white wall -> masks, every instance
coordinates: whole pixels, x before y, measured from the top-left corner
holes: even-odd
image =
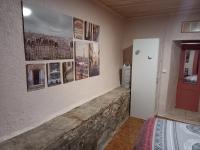
[[[158,112],[163,114],[166,110],[167,104],[168,99],[167,101],[168,88],[171,88],[168,86],[169,80],[169,75],[171,58],[172,46],[173,40],[195,40],[200,39],[200,33],[181,33],[181,25],[182,21],[196,20],[200,20],[200,12],[192,13],[187,12],[189,13],[183,13],[168,15],[169,16],[146,18],[129,21],[130,22],[126,23],[126,27],[124,27],[126,30],[124,35],[123,48],[130,47],[128,46],[132,45],[132,40],[136,38],[160,38],[160,59],[159,64],[160,66],[158,74],[159,74],[158,97],[157,96],[158,103]],[[166,69],[168,73],[161,73],[162,69]]]
[[[81,18],[82,19],[87,20],[100,25],[101,29],[100,42],[100,76],[90,78],[56,86],[43,89],[41,90],[31,92],[27,92],[26,83],[25,58],[24,54],[22,26],[21,5],[20,0],[1,0],[0,9],[0,70],[0,129],[0,141],[4,140],[11,137],[37,126],[42,123],[79,105],[112,89],[119,86],[119,69],[122,64],[121,39],[122,31],[120,19],[113,16],[108,12],[92,3],[86,0],[34,0],[40,3],[44,8],[48,8],[61,13]]]
[[[181,51],[181,44],[178,42],[173,42],[172,45],[171,59],[170,63],[169,78],[168,87],[167,100],[166,107],[166,111],[170,111],[170,110],[175,108],[176,100],[177,82],[178,84],[179,72],[180,61]]]

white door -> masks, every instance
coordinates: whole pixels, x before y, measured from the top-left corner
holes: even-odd
[[[157,79],[158,58],[159,48],[159,41],[158,37],[153,39],[135,39],[133,42],[133,49],[132,70],[132,75],[131,96],[131,116],[132,116],[143,119],[147,119],[155,114],[156,93]]]

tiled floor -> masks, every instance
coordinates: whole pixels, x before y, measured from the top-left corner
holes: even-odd
[[[185,110],[175,108],[170,110],[169,109],[166,113],[157,115],[162,117],[171,119],[179,121],[186,122],[194,124],[198,124],[199,126],[200,122],[200,112],[193,112]]]
[[[122,126],[118,131],[113,137],[113,138],[108,144],[105,149],[106,150],[133,150],[133,148],[137,140],[138,136],[139,133],[142,126],[144,122],[144,120],[139,119],[131,117],[122,125]]]

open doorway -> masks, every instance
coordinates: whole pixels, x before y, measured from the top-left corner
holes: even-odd
[[[195,40],[184,40],[186,41],[180,40],[177,41],[173,41],[171,57],[171,61],[169,75],[169,80],[168,87],[166,113],[165,115],[170,118],[182,121],[186,121],[190,122],[192,121],[199,122],[200,120],[200,104],[199,106],[200,89],[200,41]]]

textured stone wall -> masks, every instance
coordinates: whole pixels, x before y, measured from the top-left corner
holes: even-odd
[[[109,139],[120,125],[124,122],[129,115],[129,109],[130,95],[129,90],[122,88],[118,88],[106,94],[96,98],[85,104],[70,111],[30,131],[11,139],[0,144],[0,150],[102,150]]]

